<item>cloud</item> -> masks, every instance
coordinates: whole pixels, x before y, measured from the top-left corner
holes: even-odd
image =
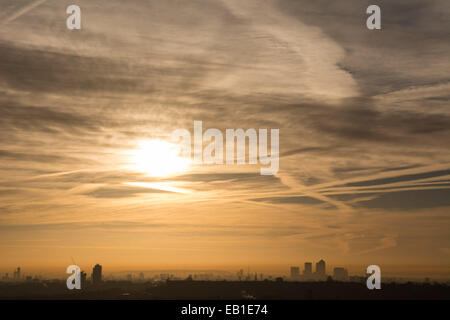
[[[429,208],[444,207],[450,207],[450,188],[448,189],[419,190],[398,191],[380,194],[378,197],[370,200],[364,200],[358,201],[357,206],[365,208],[395,210],[393,209],[413,210],[417,210]]]
[[[330,36],[346,50],[346,58],[339,64],[343,69],[348,71],[357,82],[362,92],[367,95],[383,93],[399,90],[415,85],[426,85],[443,81],[448,81],[448,75],[444,72],[449,66],[449,61],[445,58],[449,50],[450,44],[446,40],[449,36],[450,24],[448,20],[443,18],[450,12],[450,6],[445,1],[439,0],[424,1],[416,0],[381,1],[377,3],[382,9],[382,32],[372,32],[365,27],[366,9],[372,3],[368,1],[353,0],[342,2],[337,2],[330,0],[319,1],[280,1],[279,5],[283,11],[293,15],[310,25],[320,27],[323,32]]]
[[[13,21],[32,10],[42,4],[46,2],[48,0],[37,0],[33,1],[27,5],[21,8],[15,12],[5,19],[3,19],[2,24],[7,24]]]
[[[0,160],[13,161],[20,161],[43,162],[51,162],[55,163],[60,162],[65,162],[65,163],[69,162],[76,163],[81,160],[73,157],[60,156],[53,154],[47,154],[41,153],[33,154],[29,154],[17,152],[12,152],[4,150],[0,150]]]
[[[227,181],[239,183],[246,183],[253,182],[257,183],[278,184],[280,183],[279,179],[275,176],[262,176],[258,173],[242,173],[237,172],[233,173],[197,173],[181,175],[174,178],[172,180],[181,181],[204,182],[214,182]]]
[[[121,186],[102,187],[89,192],[83,194],[95,198],[125,198],[135,196],[141,194],[160,193],[164,193],[169,191],[165,191],[156,189],[145,188],[139,187]]]
[[[260,202],[258,201],[268,202],[276,204],[307,204],[305,205],[312,204],[320,204],[324,203],[324,202],[318,199],[310,197],[304,196],[296,196],[294,197],[273,197],[261,198],[251,199],[251,201],[255,201]]]
[[[354,186],[359,187],[372,186],[381,185],[398,182],[403,182],[417,180],[421,179],[434,178],[444,177],[445,176],[450,175],[450,170],[438,170],[436,171],[430,171],[418,173],[401,175],[385,178],[355,182],[344,184],[341,186]]]
[[[71,53],[39,49],[32,47],[18,46],[8,42],[0,42],[0,54],[2,58],[0,65],[0,80],[12,89],[30,92],[64,94],[70,96],[93,94],[99,92],[125,93],[130,91],[137,92],[141,90],[150,93],[152,89],[148,86],[142,87],[143,83],[142,78],[137,76],[138,70],[133,70],[133,66],[122,62],[100,57],[86,57]]]

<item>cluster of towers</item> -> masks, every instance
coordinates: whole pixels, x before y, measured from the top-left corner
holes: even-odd
[[[315,271],[313,273],[312,266],[312,262],[305,262],[304,267],[303,273],[300,275],[300,267],[291,267],[291,280],[298,281],[298,280],[309,281],[313,280],[314,281],[318,280],[322,281],[327,279],[326,268],[326,262],[322,259],[314,265],[316,266]],[[344,281],[348,280],[348,273],[347,269],[340,267],[336,267],[333,271],[333,280]]]
[[[101,283],[103,279],[102,278],[102,266],[98,264],[96,264],[93,268],[93,270],[91,276],[92,283],[93,285],[97,285]],[[84,288],[86,283],[87,283],[87,276],[86,272],[82,271],[81,270],[80,275],[81,287]]]
[[[327,275],[326,274],[326,265],[325,261],[322,259],[320,261],[316,263],[316,269],[314,273],[313,272],[312,267],[312,263],[310,262],[305,262],[304,267],[303,273],[301,275],[300,272],[300,268],[298,267],[291,267],[291,279],[294,280],[325,280]]]

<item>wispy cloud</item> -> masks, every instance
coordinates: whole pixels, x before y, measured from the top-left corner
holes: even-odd
[[[10,15],[5,19],[4,18],[2,24],[7,24],[13,21],[32,10],[42,4],[46,2],[48,0],[36,0],[34,1],[30,1],[28,5],[26,5],[13,13]]]

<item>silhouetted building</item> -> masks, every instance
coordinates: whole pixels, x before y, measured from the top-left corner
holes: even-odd
[[[163,282],[164,281],[170,280],[174,278],[173,274],[160,274],[160,278]]]
[[[21,268],[19,267],[14,271],[14,275],[13,277],[15,281],[19,281],[21,278]]]
[[[80,275],[81,287],[82,289],[86,287],[85,286],[87,282],[86,279],[87,281],[87,274],[83,271],[81,271]]]
[[[338,268],[334,268],[333,273],[333,279],[337,281],[347,281],[348,279],[348,272],[345,268],[337,267]]]
[[[291,278],[294,279],[298,279],[300,275],[299,268],[300,267],[291,267],[290,272],[291,274]]]
[[[308,276],[312,275],[312,263],[310,262],[305,262],[304,267],[303,275]]]
[[[96,264],[93,269],[92,277],[92,281],[94,285],[102,282],[102,266],[98,264]]]
[[[324,276],[326,273],[326,264],[324,260],[322,258],[320,261],[316,263],[316,274],[320,276]]]
[[[239,281],[242,281],[244,277],[244,270],[242,269],[241,268],[237,274]]]

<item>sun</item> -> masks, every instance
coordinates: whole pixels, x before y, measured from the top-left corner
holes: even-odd
[[[191,159],[184,158],[179,155],[179,151],[177,145],[161,140],[151,140],[147,141],[143,141],[138,144],[138,148],[131,152],[131,160],[133,169],[143,172],[152,177],[163,177],[168,176],[186,171],[189,167],[191,163]]]

